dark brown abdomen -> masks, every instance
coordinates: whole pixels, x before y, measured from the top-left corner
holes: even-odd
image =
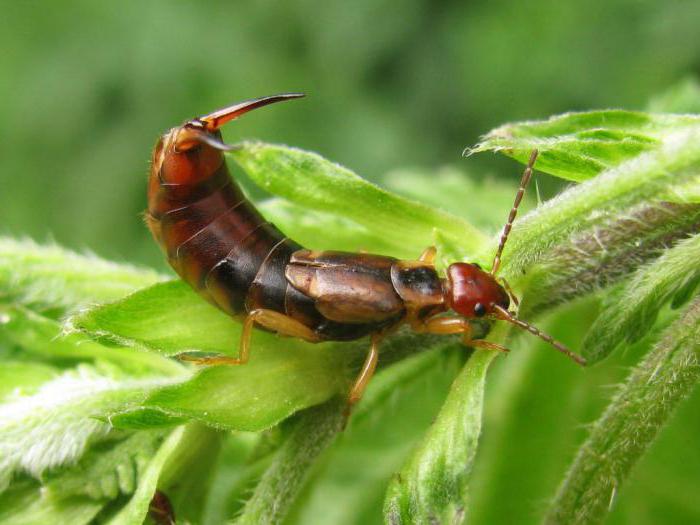
[[[293,253],[303,249],[300,245],[289,239],[273,225],[265,220],[245,197],[230,176],[226,164],[222,163],[212,176],[199,184],[173,185],[162,183],[157,173],[151,175],[149,196],[148,225],[167,256],[170,264],[180,276],[208,301],[233,317],[242,317],[251,310],[263,308],[285,313],[313,329],[325,340],[347,340],[361,337],[377,329],[378,323],[345,323],[326,318],[316,307],[313,299],[288,284],[285,272]]]

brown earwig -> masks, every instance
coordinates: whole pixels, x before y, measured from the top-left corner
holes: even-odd
[[[219,356],[182,359],[210,365],[247,363],[254,325],[279,334],[312,342],[353,340],[370,335],[370,351],[349,395],[350,406],[359,400],[376,367],[380,340],[404,322],[417,332],[437,334],[460,334],[467,346],[508,351],[499,345],[472,337],[471,319],[479,318],[503,320],[539,336],[582,366],[585,360],[537,328],[517,318],[508,308],[517,301],[505,281],[497,278],[501,256],[538,155],[536,150],[532,153],[501,236],[490,273],[473,264],[459,262],[449,265],[445,278],[440,278],[434,266],[435,248],[427,248],[416,261],[406,261],[387,256],[331,251],[312,251],[304,249],[263,218],[231,178],[222,152],[233,148],[223,142],[219,129],[223,124],[255,108],[304,96],[300,94],[284,94],[246,101],[186,122],[163,135],[154,148],[148,191],[147,224],[176,272],[207,300],[231,316],[244,320],[238,357]],[[445,315],[450,310],[457,315]]]
[[[148,515],[156,525],[176,525],[176,520],[172,504],[166,494],[160,490],[156,490],[149,505]]]

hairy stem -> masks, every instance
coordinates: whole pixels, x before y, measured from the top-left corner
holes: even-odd
[[[634,465],[648,448],[680,402],[690,394],[700,378],[700,295],[688,307],[682,317],[666,330],[661,340],[634,370],[620,388],[603,415],[594,425],[588,438],[579,451],[556,495],[545,519],[546,524],[601,523],[613,504],[622,483]]]
[[[309,470],[317,458],[332,442],[342,427],[344,418],[343,413],[344,401],[336,398],[326,403],[307,410],[299,416],[284,443],[277,451],[269,468],[265,471],[252,496],[247,502],[241,516],[236,520],[235,524],[253,524],[261,523],[274,524],[282,522],[305,481]]]

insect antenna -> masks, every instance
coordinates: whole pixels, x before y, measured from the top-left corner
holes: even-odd
[[[495,304],[494,307],[498,313],[498,317],[519,327],[542,339],[547,342],[560,352],[564,354],[581,366],[585,366],[587,363],[586,359],[572,351],[563,344],[557,341],[549,335],[532,325],[515,317],[507,310]]]
[[[207,130],[211,132],[216,130],[224,124],[254,109],[278,102],[304,97],[305,95],[301,93],[286,93],[253,99],[236,104],[213,112],[207,115],[199,117],[197,120],[202,122]]]
[[[524,195],[527,186],[531,178],[534,165],[538,155],[538,150],[534,149],[531,153],[528,163],[523,173],[515,199],[507,220],[500,237],[499,244],[493,262],[491,270],[491,275],[496,275],[500,267],[502,253],[510,232],[520,204]]]

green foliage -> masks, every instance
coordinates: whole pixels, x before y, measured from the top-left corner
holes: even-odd
[[[538,169],[563,178],[584,181],[518,218],[504,256],[503,274],[524,299],[519,314],[527,320],[546,313],[553,334],[594,360],[609,354],[608,362],[583,373],[533,336],[513,337],[508,325],[494,325],[488,339],[515,349],[505,364],[494,351],[467,352],[451,337],[421,336],[402,330],[383,341],[379,372],[344,431],[343,398],[366,353],[367,342],[310,344],[256,330],[248,365],[195,368],[172,359],[184,354],[236,354],[242,326],[208,304],[181,281],[165,281],[156,273],[26,241],[0,240],[0,353],[5,367],[0,374],[0,523],[54,521],[143,523],[156,488],[170,497],[180,521],[215,523],[230,519],[240,523],[314,523],[333,515],[336,523],[379,522],[382,504],[387,522],[488,523],[545,518],[553,522],[601,521],[607,514],[612,490],[625,502],[622,486],[634,486],[633,467],[640,459],[697,381],[697,270],[700,179],[700,119],[690,115],[652,114],[612,110],[563,115],[544,121],[505,125],[487,136],[477,149],[502,151],[522,161],[535,146],[542,152]],[[276,197],[263,203],[264,213],[285,231],[317,248],[368,249],[414,258],[428,244],[437,243],[442,264],[469,257],[488,264],[497,243],[476,227],[496,229],[512,200],[500,184],[470,183],[461,188],[455,171],[443,171],[436,180],[418,171],[396,172],[386,180],[406,197],[398,196],[313,153],[282,146],[246,142],[233,155],[253,182]],[[610,401],[599,387],[625,379],[623,365],[633,369]],[[596,419],[587,438],[580,423]],[[581,446],[562,483],[573,450]],[[467,211],[459,205],[471,200],[479,204]],[[487,205],[494,192],[500,205]],[[482,425],[489,437],[480,443]]]
[[[584,341],[585,355],[592,360],[598,360],[612,351],[623,342],[634,343],[652,329],[661,306],[677,296],[676,306],[693,293],[700,281],[700,269],[697,263],[700,258],[700,235],[695,235],[678,243],[649,264],[639,268],[627,282],[611,296],[595,323],[591,327]],[[682,291],[683,297],[678,296]]]
[[[456,379],[453,387],[434,423],[418,449],[413,454],[400,473],[395,476],[389,487],[385,504],[386,521],[393,524],[412,523],[461,523],[469,505],[468,482],[477,448],[481,427],[481,418],[486,371],[496,353],[482,350],[473,355]]]
[[[256,184],[268,192],[309,208],[335,214],[377,231],[391,232],[384,237],[399,251],[413,250],[418,252],[431,242],[433,229],[439,229],[447,236],[473,251],[485,241],[484,236],[469,223],[447,213],[414,201],[410,201],[370,183],[349,170],[312,153],[290,148],[258,143],[244,143],[240,150],[234,150],[231,154]]]
[[[579,450],[550,508],[545,523],[599,523],[603,521],[623,482],[633,465],[648,448],[677,405],[691,393],[700,379],[700,298],[696,298],[688,307],[680,318],[665,330],[661,339],[632,372],[618,389],[604,413],[592,428],[586,441]]]
[[[546,121],[509,124],[492,131],[484,137],[482,142],[468,151],[472,154],[490,150],[501,151],[524,162],[534,148],[542,150],[537,163],[538,169],[569,180],[580,181],[587,180],[605,170],[616,166],[625,160],[639,156],[643,152],[654,150],[663,139],[689,125],[698,125],[700,117],[695,116],[654,114],[617,110],[606,110],[581,113],[571,113],[553,117]]]

